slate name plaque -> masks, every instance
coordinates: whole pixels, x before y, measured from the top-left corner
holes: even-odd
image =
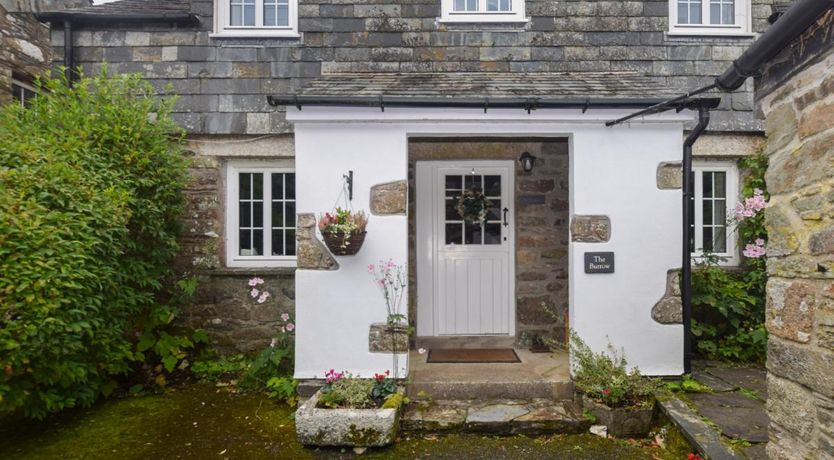
[[[584,256],[585,274],[606,274],[615,272],[615,263],[614,252],[586,252]]]

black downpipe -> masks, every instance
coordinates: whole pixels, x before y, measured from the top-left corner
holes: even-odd
[[[682,239],[682,273],[681,278],[682,318],[684,330],[684,374],[690,374],[692,370],[692,338],[691,329],[692,307],[692,261],[690,247],[690,242],[692,238],[692,224],[691,220],[694,195],[694,185],[692,179],[692,149],[694,144],[709,125],[710,117],[709,106],[701,103],[698,108],[699,120],[697,124],[685,140],[683,150],[682,177],[683,220]]]
[[[74,70],[74,64],[73,43],[72,36],[73,38],[71,21],[69,19],[65,19],[63,23],[64,31],[64,53],[65,77],[69,85],[71,85],[75,79]]]
[[[771,59],[803,32],[809,28],[825,11],[834,7],[834,0],[799,0],[783,15],[754,43],[719,77],[715,81],[716,85],[724,91],[733,91],[742,86],[747,78],[757,75],[762,65]]]

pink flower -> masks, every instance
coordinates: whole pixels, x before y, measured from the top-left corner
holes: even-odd
[[[373,273],[375,269],[375,265],[373,264],[369,264],[367,268],[369,273]]]
[[[250,292],[251,297],[254,298],[258,297],[260,295],[260,291],[256,288],[253,288]]]
[[[249,280],[248,285],[251,287],[253,287],[264,283],[264,280],[258,277],[256,277]]]
[[[289,320],[289,315],[288,313],[284,313],[281,315],[281,319],[286,322],[287,321]]]
[[[758,258],[766,255],[766,250],[762,245],[752,244],[747,244],[745,249],[743,251],[743,256],[750,258]]]
[[[759,238],[755,240],[755,244],[758,246],[764,246],[765,244],[765,240]]]
[[[269,298],[270,294],[268,292],[264,291],[264,293],[263,291],[258,299],[257,298],[257,303],[261,304],[265,302]]]
[[[288,332],[292,332],[295,328],[294,324],[293,323],[289,323],[286,325],[286,329]]]

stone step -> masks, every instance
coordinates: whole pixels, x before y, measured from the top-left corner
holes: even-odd
[[[582,417],[581,406],[571,401],[555,401],[548,399],[537,399],[517,400],[497,399],[495,400],[441,400],[413,402],[406,408],[401,421],[402,430],[408,432],[440,434],[464,433],[500,435],[541,435],[563,433],[569,434],[586,432],[592,423]]]
[[[470,379],[463,379],[456,381],[452,379],[436,380],[425,380],[415,379],[408,388],[408,396],[413,399],[423,399],[427,397],[438,400],[469,400],[474,399],[483,400],[506,399],[520,400],[533,399],[548,399],[560,401],[572,400],[574,396],[574,386],[572,381],[512,381],[492,380],[474,381]]]

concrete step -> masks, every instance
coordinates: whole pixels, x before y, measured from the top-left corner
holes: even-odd
[[[406,408],[401,421],[401,428],[407,432],[440,434],[459,433],[502,435],[541,435],[561,433],[583,433],[589,429],[591,422],[583,418],[580,405],[571,401],[555,401],[548,399],[535,399],[519,400],[498,399],[494,400],[438,400],[413,402]]]
[[[475,380],[470,378],[458,380],[450,379],[440,380],[414,380],[408,388],[408,396],[413,399],[422,399],[429,398],[437,400],[483,400],[506,399],[522,400],[529,399],[549,399],[559,401],[566,401],[574,398],[574,386],[572,381],[547,381],[543,380],[531,381]]]

